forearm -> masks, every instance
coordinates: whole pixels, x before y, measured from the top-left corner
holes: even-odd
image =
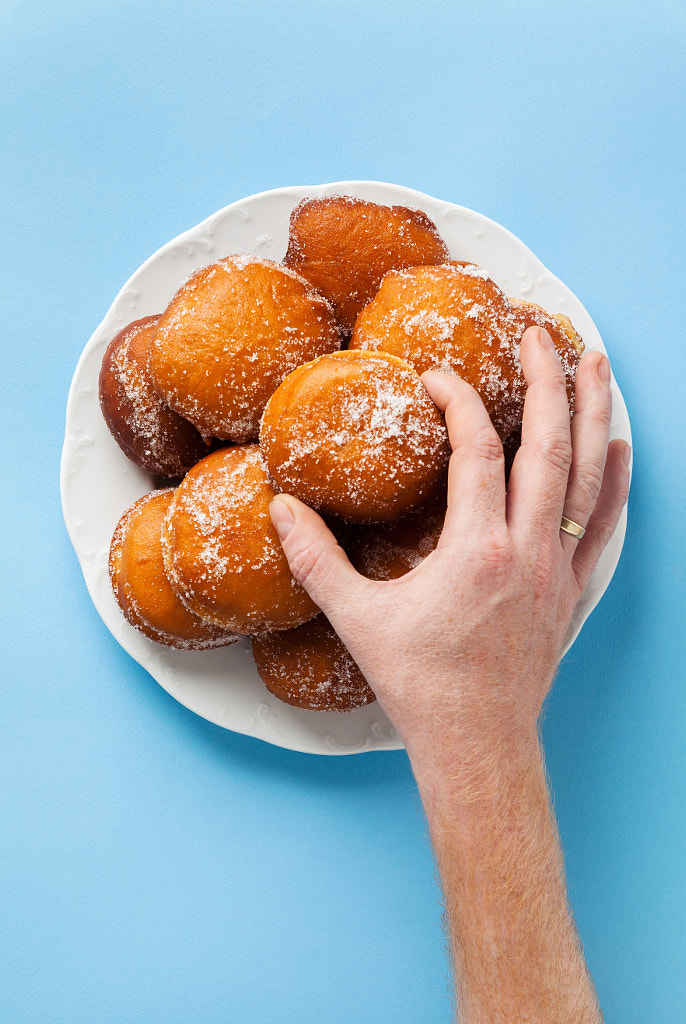
[[[466,756],[456,740],[453,752],[444,726],[436,725],[434,749],[409,751],[426,812],[442,883],[455,970],[460,1024],[559,1024],[598,1024],[602,1019],[568,905],[561,848],[547,790],[543,760],[535,730],[529,735],[510,736],[504,728],[493,742],[471,742]]]

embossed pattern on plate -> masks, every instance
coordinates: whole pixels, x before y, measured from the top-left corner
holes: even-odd
[[[422,209],[434,220],[454,259],[469,259],[484,266],[508,295],[524,298],[569,316],[589,349],[606,351],[594,322],[574,294],[546,268],[522,242],[502,226],[473,211],[400,186],[377,182],[352,181],[278,189],[252,196],[227,206],[158,250],[130,277],[86,346],[77,365],[69,394],[61,469],[61,490],[64,519],[90,594],[100,616],[120,644],[174,699],[215,724],[280,746],[305,752],[334,755],[402,748],[401,740],[376,703],[346,715],[300,710],[281,703],[266,691],[255,669],[248,641],[214,651],[191,653],[165,649],[146,639],[124,621],[111,592],[106,568],[112,531],[124,510],[154,485],[150,477],[127,460],[111,437],[98,408],[98,376],[105,348],[111,339],[127,322],[162,311],[180,285],[197,269],[227,254],[245,252],[281,261],[285,253],[290,212],[305,195],[345,194],[385,204],[398,204]],[[621,552],[626,528],[626,510],[574,615],[565,644],[566,653],[611,580]],[[612,436],[631,440],[628,412],[614,379]]]

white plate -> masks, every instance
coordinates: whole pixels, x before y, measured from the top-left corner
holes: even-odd
[[[325,185],[277,189],[236,201],[162,247],[134,273],[85,347],[76,369],[68,398],[66,428],[61,469],[61,490],[64,518],[94,605],[116,639],[173,697],[198,714],[216,724],[290,749],[321,754],[344,754],[403,747],[399,737],[376,703],[347,715],[305,711],[287,706],[268,693],[256,672],[248,642],[210,652],[194,653],[178,652],[153,644],[126,623],[111,593],[106,565],[112,532],[124,509],[153,487],[151,478],[127,460],[109,433],[99,409],[98,373],[107,343],[127,322],[162,311],[178,288],[193,271],[227,254],[246,252],[281,261],[285,253],[290,212],[303,197],[339,193],[387,204],[398,204],[423,209],[436,224],[454,259],[468,259],[484,266],[506,294],[530,300],[552,311],[568,314],[588,348],[605,351],[600,335],[586,310],[565,285],[552,275],[522,242],[502,226],[475,212],[399,186],[375,182],[351,181]],[[567,651],[610,582],[620,555],[626,528],[625,513],[573,618],[565,646]],[[624,401],[614,380],[612,436],[630,440],[630,426]]]

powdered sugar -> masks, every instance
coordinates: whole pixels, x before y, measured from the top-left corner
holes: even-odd
[[[460,274],[484,280],[490,280],[489,274],[484,268],[474,264],[465,263],[456,268]]]
[[[452,338],[461,321],[457,316],[447,316],[434,309],[426,309],[410,316],[400,321],[401,329],[411,337],[418,329],[424,332],[432,332],[437,339],[446,341]]]

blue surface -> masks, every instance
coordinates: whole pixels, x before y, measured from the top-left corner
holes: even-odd
[[[682,0],[547,2],[258,2],[6,2],[0,7],[3,271],[0,291],[3,410],[2,648],[0,1018],[4,1024],[350,1023],[447,1024],[450,1017],[440,902],[423,816],[404,752],[326,759],[283,751],[214,727],[177,705],[115,644],[90,604],[60,513],[58,478],[67,390],[80,351],[127,277],[161,244],[236,198],[276,186],[358,178],[397,182],[479,210],[513,230],[580,297],[600,328],[629,409],[634,433],[635,470],[625,551],[610,589],[563,664],[545,719],[544,736],[574,908],[608,1024],[682,1024],[686,1019],[684,588],[684,279],[684,68],[686,9]]]

